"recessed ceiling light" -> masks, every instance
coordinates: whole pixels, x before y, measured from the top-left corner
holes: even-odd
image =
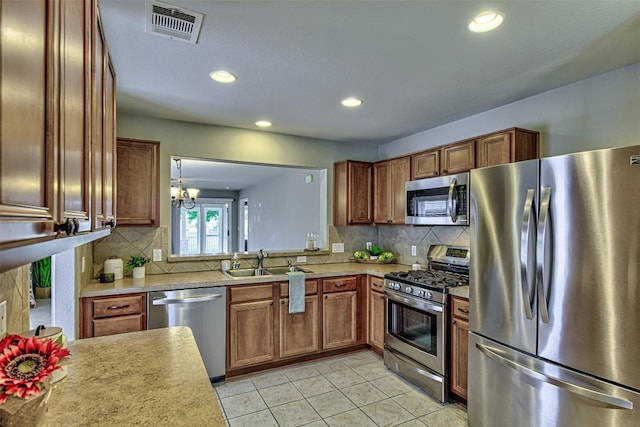
[[[215,81],[222,83],[231,83],[235,81],[236,81],[237,77],[233,74],[225,70],[216,70],[218,71],[214,71],[209,74],[210,78],[214,80]]]
[[[273,126],[271,125],[273,124],[269,121],[265,120],[260,120],[255,122],[255,125],[259,127],[264,127],[264,128]]]
[[[345,107],[353,108],[362,105],[363,101],[360,99],[353,97],[349,97],[342,100],[341,99],[341,104]]]
[[[470,31],[475,32],[485,32],[490,31],[500,26],[503,21],[503,16],[496,12],[491,11],[487,11],[479,14],[469,23],[468,27]]]

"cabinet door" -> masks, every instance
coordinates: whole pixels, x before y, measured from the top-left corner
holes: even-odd
[[[445,147],[442,150],[443,161],[442,170],[442,174],[452,174],[469,171],[475,167],[475,140],[466,141]]]
[[[280,357],[288,357],[319,351],[319,310],[318,296],[314,295],[305,297],[305,311],[301,313],[289,314],[289,299],[280,299],[279,319],[280,331],[279,335],[280,351]]]
[[[124,139],[117,139],[117,173],[118,185],[117,192],[118,226],[132,225],[137,226],[159,226],[159,164],[158,160],[159,152],[159,142]],[[145,191],[140,191],[138,183],[146,183]]]
[[[52,15],[52,3],[42,0],[27,1],[3,1],[0,7],[0,20],[2,27],[0,38],[1,75],[0,82],[0,246],[29,239],[53,237],[54,207],[52,180],[54,176],[50,124],[47,118],[46,100],[52,99],[53,87],[53,78],[51,57],[48,53],[48,47],[52,41],[51,27],[47,27],[48,14]]]
[[[372,205],[371,201],[372,193],[372,166],[370,163],[356,162],[348,162],[348,220],[349,224],[372,224]]]
[[[372,288],[369,293],[369,344],[373,347],[383,351],[384,344],[385,322],[385,303],[384,294],[377,291]]]
[[[385,224],[391,222],[393,205],[391,187],[391,161],[382,161],[374,164],[373,168],[374,182],[374,221],[379,224]]]
[[[505,164],[511,162],[511,134],[506,132],[478,139],[477,148],[478,146],[478,167],[484,167]]]
[[[412,175],[411,179],[415,180],[433,177],[440,175],[440,149],[413,154],[411,157],[412,165]]]
[[[391,199],[392,213],[390,217],[390,223],[395,224],[405,224],[405,212],[406,198],[405,185],[406,181],[410,180],[411,164],[411,160],[409,156],[391,160],[391,167],[390,198]]]
[[[108,52],[105,52],[104,96],[103,131],[104,148],[103,161],[103,201],[105,220],[108,222],[115,221],[116,215],[116,154],[115,131],[115,73]]]
[[[468,358],[468,340],[469,326],[468,322],[460,319],[455,319],[452,321],[451,336],[451,355],[452,359],[451,364],[452,368],[451,377],[451,391],[457,395],[466,399],[467,395]]]
[[[57,222],[64,222],[68,219],[74,223],[74,232],[89,231],[91,226],[89,216],[90,154],[90,97],[91,65],[90,56],[91,28],[89,24],[91,10],[90,3],[83,0],[67,0],[58,2],[60,9],[60,18],[59,22],[60,34],[59,62],[58,64],[60,84],[59,99],[59,129],[57,146],[59,150],[58,160],[59,198],[60,202],[57,217]]]
[[[232,369],[272,361],[275,357],[274,324],[274,315],[273,300],[235,304],[231,304],[229,312],[229,368]]]
[[[92,184],[93,192],[91,202],[91,207],[92,229],[101,229],[105,227],[106,219],[104,203],[104,154],[105,148],[103,126],[104,122],[103,118],[104,112],[104,84],[105,66],[104,55],[105,44],[101,26],[97,18],[94,21],[94,26],[92,38],[93,49],[92,60],[92,104],[93,108],[92,121],[92,143],[91,147],[92,159],[91,167],[92,169]],[[97,6],[95,4],[93,13],[97,13]]]
[[[324,295],[323,304],[323,348],[328,349],[347,346],[356,344],[357,340],[357,291],[349,291],[347,292],[338,292]]]

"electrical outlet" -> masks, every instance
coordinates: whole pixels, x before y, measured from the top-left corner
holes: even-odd
[[[86,267],[86,259],[87,258],[83,257],[81,259],[81,273],[85,273]]]
[[[6,300],[1,302],[0,303],[0,336],[4,336],[7,332],[7,304]]]
[[[333,243],[332,246],[332,252],[335,253],[343,253],[344,251],[344,243]]]
[[[307,262],[307,256],[297,256],[296,262],[300,263],[303,262]]]
[[[153,261],[162,261],[162,249],[153,249]]]
[[[412,245],[411,248],[411,254],[412,256],[416,256],[417,254],[417,247],[414,245]]]
[[[366,242],[366,249],[370,249],[372,245],[372,242]]]

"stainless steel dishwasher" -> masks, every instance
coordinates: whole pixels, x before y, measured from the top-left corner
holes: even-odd
[[[161,291],[149,292],[147,300],[147,328],[152,329],[176,326],[187,326],[191,328],[209,376],[212,381],[224,380],[225,370],[226,342],[226,287],[212,287],[181,290]]]

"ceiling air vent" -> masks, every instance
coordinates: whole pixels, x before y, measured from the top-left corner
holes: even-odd
[[[146,20],[146,32],[160,36],[193,44],[197,43],[198,38],[204,14],[191,11],[171,5],[155,1],[148,0],[145,4]]]

